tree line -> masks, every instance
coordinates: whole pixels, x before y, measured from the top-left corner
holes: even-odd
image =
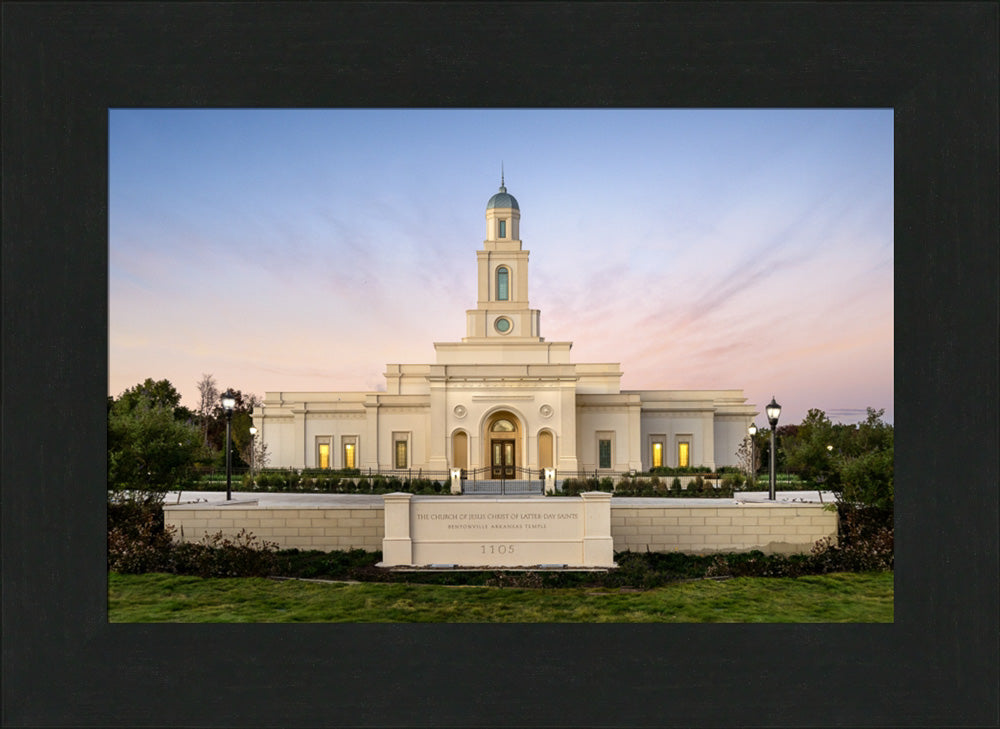
[[[167,490],[190,488],[204,470],[225,467],[226,416],[221,400],[224,394],[233,397],[235,404],[231,418],[232,464],[234,468],[246,468],[252,458],[258,467],[265,466],[269,457],[261,438],[251,439],[252,410],[262,402],[256,395],[231,388],[220,394],[213,375],[204,375],[198,383],[199,403],[196,411],[180,405],[181,395],[170,381],[149,378],[114,397],[108,396],[108,487],[113,497],[121,496],[136,500],[159,500]]]
[[[821,409],[810,409],[801,423],[776,428],[777,470],[798,475],[802,480],[819,488],[834,491],[846,502],[881,507],[892,507],[894,499],[894,427],[884,421],[884,410],[868,407],[865,421],[852,425],[833,423]],[[760,429],[753,438],[755,458],[754,469],[759,475],[770,460],[770,430]],[[746,470],[750,469],[748,443],[746,440],[737,453]]]

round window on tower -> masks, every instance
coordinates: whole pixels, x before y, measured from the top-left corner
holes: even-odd
[[[503,317],[499,317],[495,322],[494,326],[497,331],[501,334],[506,334],[510,332],[512,327],[512,324],[509,318]]]

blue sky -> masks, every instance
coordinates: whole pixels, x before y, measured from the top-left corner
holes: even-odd
[[[761,411],[773,394],[784,407],[781,423],[798,423],[810,407],[822,408],[836,421],[855,422],[870,405],[893,417],[893,111],[889,110],[138,110],[110,110],[109,394],[115,395],[148,377],[169,379],[193,406],[202,373],[244,392],[379,389],[386,363],[432,363],[434,341],[458,341],[465,335],[465,310],[476,306],[476,253],[485,237],[485,203],[498,188],[502,161],[508,190],[520,202],[523,246],[530,251],[530,301],[541,313],[542,336],[551,341],[572,341],[575,362],[621,362],[624,389],[742,389]]]

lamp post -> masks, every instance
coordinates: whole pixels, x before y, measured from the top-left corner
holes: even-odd
[[[748,428],[748,432],[751,446],[750,461],[750,473],[752,486],[756,488],[755,458],[755,444],[754,437],[757,433],[757,429],[755,423],[751,422]]]
[[[255,436],[257,432],[256,427],[252,426],[249,429],[251,440],[251,447],[250,451],[251,457],[250,469],[251,481],[252,486],[254,482],[254,472],[255,450]]]
[[[222,397],[222,404],[226,417],[226,457],[225,461],[226,465],[227,497],[227,501],[231,500],[231,419],[236,400],[228,393]]]
[[[771,431],[770,436],[770,467],[769,500],[775,500],[776,480],[776,456],[775,433],[779,416],[780,416],[781,407],[772,395],[772,400],[766,407],[766,413],[769,423]]]

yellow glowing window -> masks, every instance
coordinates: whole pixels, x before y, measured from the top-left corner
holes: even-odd
[[[355,445],[349,443],[344,445],[344,468],[351,469],[355,468]]]
[[[680,442],[678,445],[678,467],[689,467],[689,456],[690,444],[687,442]]]
[[[325,469],[330,467],[329,461],[330,457],[330,448],[329,444],[319,444],[319,467]]]
[[[663,444],[658,442],[653,444],[652,461],[652,468],[663,467]]]
[[[402,469],[407,467],[407,441],[403,440],[400,440],[395,442],[395,468]]]

